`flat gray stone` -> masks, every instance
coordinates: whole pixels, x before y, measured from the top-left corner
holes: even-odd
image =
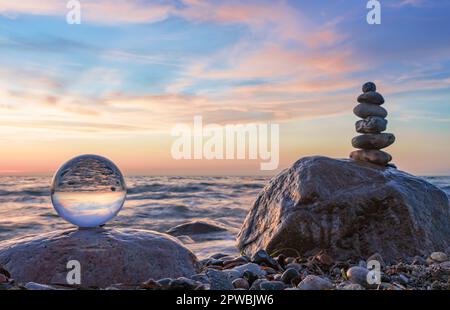
[[[171,228],[166,233],[174,236],[178,236],[187,235],[189,236],[197,234],[204,234],[209,233],[222,232],[227,231],[226,227],[222,224],[214,221],[204,220],[197,220],[185,223],[184,223]]]
[[[322,278],[318,276],[312,275],[308,275],[298,284],[297,288],[301,290],[328,290],[333,289],[333,285],[330,280]]]
[[[359,149],[371,149],[371,150],[375,149],[377,150],[385,148],[391,145],[395,142],[395,136],[390,133],[380,133],[378,134],[365,134],[357,136],[352,139],[352,146]]]
[[[350,153],[350,158],[357,161],[363,161],[371,163],[376,165],[385,166],[392,160],[392,156],[389,154],[385,152],[378,150],[357,150]]]
[[[386,118],[388,114],[388,112],[382,107],[374,104],[364,103],[359,103],[353,110],[354,114],[359,117],[364,119],[370,116],[377,116],[382,118]]]
[[[205,272],[210,281],[209,281],[211,286],[210,287],[211,290],[232,290],[235,288],[234,287],[231,281],[227,275],[227,274],[221,271],[216,270],[212,269],[207,269],[206,272]]]
[[[378,105],[382,105],[385,101],[382,95],[375,91],[369,91],[360,95],[357,99],[358,102],[361,103],[365,103]]]

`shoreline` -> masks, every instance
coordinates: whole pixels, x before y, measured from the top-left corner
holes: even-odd
[[[12,279],[6,269],[0,268],[0,290],[78,290],[82,289],[115,290],[450,290],[450,253],[435,252],[426,257],[417,256],[406,261],[400,261],[389,264],[384,263],[381,255],[376,253],[366,260],[358,260],[336,261],[326,253],[321,253],[308,257],[286,257],[282,255],[273,258],[264,251],[260,251],[252,258],[241,256],[233,257],[218,253],[201,261],[201,271],[189,277],[150,279],[141,283],[115,283],[103,288],[97,287],[85,287],[81,285],[26,283],[18,283]],[[367,261],[375,259],[380,262],[380,283],[371,284],[367,282]]]

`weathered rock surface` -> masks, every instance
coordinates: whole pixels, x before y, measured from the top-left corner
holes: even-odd
[[[195,274],[200,266],[194,254],[184,247],[176,238],[155,232],[140,230],[121,230],[96,228],[92,229],[58,231],[38,236],[18,239],[0,243],[0,263],[11,273],[11,277],[21,283],[32,282],[43,284],[67,284],[66,277],[69,270],[65,267],[69,260],[79,260],[81,267],[81,287],[91,286],[106,287],[113,283],[137,283],[145,281],[150,278],[159,279],[166,277],[173,278]]]
[[[368,103],[359,103],[353,110],[354,114],[359,117],[364,119],[370,116],[377,116],[383,118],[385,118],[388,114],[388,112],[383,107],[376,105]]]
[[[382,166],[386,166],[392,159],[391,155],[385,152],[378,150],[355,150],[357,151],[352,151],[350,154],[350,158],[354,160],[361,161],[365,161],[374,164]]]
[[[386,130],[387,124],[387,120],[380,117],[375,117],[371,116],[373,117],[367,117],[366,119],[360,120],[355,123],[355,128],[358,133],[379,133]]]
[[[333,159],[324,157],[306,157],[298,161],[289,169],[282,172],[269,183],[258,196],[246,219],[238,236],[238,247],[248,255],[252,255],[261,249],[265,249],[270,253],[275,252],[287,255],[313,255],[323,250],[336,259],[364,258],[377,252],[387,261],[397,258],[405,258],[447,249],[450,245],[450,221],[449,198],[443,191],[423,179],[395,169],[382,167],[363,162]]]
[[[358,102],[363,103],[367,103],[371,104],[382,105],[385,101],[382,95],[375,91],[369,91],[360,95],[357,99]]]
[[[357,136],[352,139],[352,146],[356,148],[363,149],[377,149],[377,150],[385,148],[389,146],[395,142],[395,136],[390,133],[382,133],[378,134],[365,134]]]

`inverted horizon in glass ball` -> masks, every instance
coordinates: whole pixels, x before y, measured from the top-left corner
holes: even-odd
[[[53,206],[59,215],[67,221],[80,227],[94,227],[102,225],[116,216],[121,209],[125,201],[126,195],[126,185],[122,174],[116,165],[111,161],[104,157],[96,155],[81,155],[70,160],[60,167],[53,178],[51,188],[51,198]]]

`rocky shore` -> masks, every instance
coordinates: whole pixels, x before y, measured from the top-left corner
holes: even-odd
[[[283,255],[272,257],[266,251],[260,250],[252,257],[244,256],[232,257],[221,254],[216,254],[201,261],[201,267],[200,272],[188,277],[152,279],[139,283],[112,283],[104,288],[93,286],[61,285],[41,284],[32,282],[24,283],[19,283],[13,279],[8,271],[0,266],[0,289],[7,290],[40,290],[95,289],[118,290],[450,290],[450,253],[434,252],[427,257],[417,256],[404,261],[388,263],[384,262],[382,256],[376,253],[370,257],[358,261],[354,260],[340,261],[325,253],[320,253],[314,256],[306,257],[287,257]],[[366,279],[369,272],[366,263],[371,260],[380,261],[380,284],[369,284]]]
[[[237,256],[218,253],[200,261],[186,246],[205,235],[226,233],[227,227],[208,221],[194,221],[176,226],[164,233],[143,230],[102,228],[86,230],[66,230],[0,243],[0,289],[15,290],[91,289],[112,290],[379,290],[450,290],[450,215],[448,195],[423,179],[390,167],[383,167],[366,162],[334,159],[319,156],[303,158],[271,180],[257,197],[247,216],[237,237],[237,246],[241,254]],[[67,285],[65,279],[67,272],[66,263],[72,259],[78,259],[82,267],[81,285]],[[367,281],[374,260],[379,267],[378,281]]]

